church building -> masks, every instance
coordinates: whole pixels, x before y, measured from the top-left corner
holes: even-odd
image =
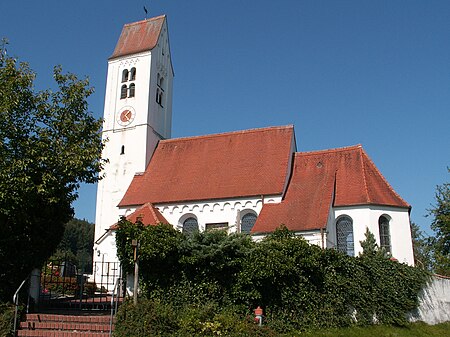
[[[103,138],[108,139],[103,154],[109,161],[103,172],[104,177],[98,185],[95,232],[94,261],[117,261],[115,242],[115,225],[122,215],[133,222],[140,221],[147,225],[168,223],[185,233],[218,229],[249,234],[257,241],[283,224],[310,242],[324,248],[336,249],[355,257],[362,251],[361,244],[367,228],[374,234],[378,244],[400,262],[414,265],[409,215],[411,207],[392,188],[360,145],[310,152],[298,152],[293,125],[279,126],[192,137],[171,139],[173,69],[172,65],[166,16],[160,16],[124,26],[114,52],[109,59],[105,100]]]

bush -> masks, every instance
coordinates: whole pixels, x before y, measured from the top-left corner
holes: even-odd
[[[14,313],[14,306],[10,304],[0,303],[0,336],[6,337],[13,336]]]
[[[157,300],[141,299],[136,307],[130,302],[126,302],[121,306],[117,315],[117,319],[114,336],[119,337],[127,337],[132,336],[137,337],[170,336],[208,336],[253,337],[265,337],[278,336],[274,331],[266,327],[262,328],[258,326],[249,318],[243,317],[231,307],[222,310],[213,302],[207,302],[202,305],[186,304],[181,307],[161,302]]]
[[[421,270],[388,259],[382,254],[367,254],[360,257],[351,257],[336,251],[308,244],[303,238],[294,235],[285,228],[281,228],[257,244],[248,236],[237,234],[228,235],[224,232],[214,231],[185,236],[167,225],[145,227],[122,221],[117,232],[117,247],[124,262],[131,268],[131,239],[138,238],[141,244],[140,267],[144,271],[141,275],[141,293],[146,307],[131,308],[138,327],[138,321],[149,312],[155,315],[154,319],[149,316],[145,321],[150,324],[145,333],[156,333],[168,325],[174,334],[198,336],[223,334],[233,336],[243,331],[250,334],[254,326],[247,318],[258,305],[264,309],[266,324],[269,330],[256,329],[257,333],[303,331],[318,328],[351,326],[355,324],[367,325],[375,322],[400,325],[406,323],[406,314],[417,306],[419,292],[426,283],[427,275]],[[121,320],[118,325],[124,324],[128,326],[128,322]]]

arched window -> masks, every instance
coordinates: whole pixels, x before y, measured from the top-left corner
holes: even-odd
[[[121,150],[120,154],[123,155],[125,152],[125,146],[123,145],[121,146]]]
[[[336,226],[337,245],[336,243],[337,250],[345,253],[350,256],[354,256],[354,245],[353,228],[352,219],[348,216],[343,216],[337,219]]]
[[[127,86],[125,83],[123,86],[122,84],[121,91],[121,97],[119,98],[124,99],[127,97]]]
[[[380,216],[379,221],[379,226],[380,244],[380,248],[382,248],[387,252],[391,252],[390,234],[389,225],[389,219],[385,216]]]
[[[198,231],[198,222],[196,218],[192,217],[188,217],[185,221],[184,219],[182,231],[185,234],[191,234],[197,231]]]
[[[255,223],[257,218],[257,215],[253,213],[247,213],[242,217],[241,222],[241,232],[243,233],[247,233],[249,234]]]
[[[134,66],[132,69],[131,67],[130,74],[130,81],[135,81],[136,77],[136,69]]]
[[[131,83],[129,87],[129,93],[128,97],[135,97],[135,84],[133,83]]]
[[[122,73],[122,82],[127,82],[128,80],[128,76],[129,72],[128,69],[124,69]]]

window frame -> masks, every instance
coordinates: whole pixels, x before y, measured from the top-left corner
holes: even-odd
[[[240,224],[240,231],[241,233],[250,234],[252,229],[254,226],[257,220],[258,214],[252,210],[243,210],[245,211],[241,211]],[[255,219],[251,227],[248,231],[244,230],[243,229],[243,224],[244,218],[248,217],[249,216],[254,216],[255,218]]]
[[[123,83],[128,82],[129,76],[129,70],[127,69],[123,69],[122,74],[122,79],[121,83]]]
[[[391,218],[384,214],[379,217],[378,221],[378,225],[380,244],[380,248],[385,250],[387,253],[391,253],[392,247],[390,230],[390,226]]]
[[[355,248],[354,231],[353,220],[350,216],[345,214],[340,216],[336,219],[335,225],[336,235],[336,250],[344,253],[350,256],[355,256]],[[344,226],[350,227],[350,230],[345,228]],[[341,240],[345,238],[345,241],[341,241]],[[350,240],[348,239],[351,234]],[[344,223],[345,220],[348,223]]]
[[[121,87],[120,99],[126,99],[128,95],[128,88],[126,84],[123,84]]]

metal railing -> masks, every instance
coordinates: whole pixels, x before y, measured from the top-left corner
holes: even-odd
[[[14,336],[16,336],[17,326],[17,321],[19,297],[19,292],[25,283],[28,279],[28,276],[27,278],[23,280],[19,287],[17,289],[13,296],[13,302],[15,306],[14,321],[14,326],[13,328]]]
[[[119,299],[121,296],[120,292],[123,291],[122,286],[122,278],[118,277],[115,283],[111,298],[111,309],[110,320],[109,333],[109,337],[113,336],[112,335],[112,331],[113,321],[114,315],[117,311]],[[116,296],[116,291],[117,293],[117,300],[115,300]]]

